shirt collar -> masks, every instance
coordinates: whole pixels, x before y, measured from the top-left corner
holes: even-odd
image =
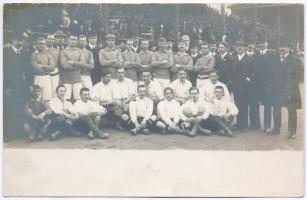
[[[149,53],[149,50],[144,51],[142,50],[141,49],[140,53]]]
[[[22,48],[18,49],[13,45],[11,46],[15,53],[19,53],[17,52],[22,50]]]
[[[267,50],[267,48],[263,50],[260,50],[260,52],[262,55],[266,54]]]
[[[89,45],[90,49],[95,49],[95,45],[92,45],[91,43],[87,44]]]
[[[185,52],[177,52],[177,55],[182,56],[186,56],[189,55]]]
[[[227,50],[225,53],[221,54],[221,58],[224,59],[227,55]]]

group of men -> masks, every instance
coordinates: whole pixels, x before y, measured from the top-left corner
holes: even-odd
[[[27,135],[30,141],[39,140],[48,135],[53,141],[66,133],[76,136],[87,134],[88,138],[108,138],[110,134],[101,130],[106,126],[112,126],[122,131],[129,130],[133,136],[141,132],[147,134],[154,130],[164,133],[174,133],[195,136],[198,132],[208,136],[214,132],[231,137],[234,129],[245,132],[249,129],[261,130],[259,108],[260,104],[264,105],[264,131],[268,134],[280,134],[281,120],[281,107],[287,107],[289,115],[288,123],[288,138],[296,138],[297,115],[296,110],[301,108],[301,101],[298,78],[300,69],[300,62],[290,51],[290,47],[286,44],[280,44],[279,53],[268,51],[268,42],[264,40],[258,40],[257,49],[246,49],[247,45],[241,38],[233,45],[235,52],[231,53],[229,44],[223,41],[215,44],[202,43],[199,47],[190,45],[189,37],[184,35],[178,43],[176,53],[169,47],[165,38],[160,38],[157,44],[158,50],[154,52],[149,50],[149,40],[141,39],[139,46],[135,47],[133,39],[127,39],[123,51],[116,44],[115,35],[111,34],[106,35],[106,46],[103,50],[97,48],[97,35],[67,35],[67,46],[54,45],[60,35],[49,34],[45,37],[38,36],[34,44],[34,50],[31,54],[31,67],[33,74],[33,81],[28,78],[30,71],[21,60],[24,59],[22,42],[15,38],[10,48],[4,55],[4,70],[6,75],[4,79],[6,112],[8,122],[6,131],[16,131],[12,122],[22,118],[22,129]],[[24,105],[25,117],[21,118],[20,105]],[[271,131],[271,125],[272,107],[273,109],[274,127]],[[30,94],[27,89],[32,84]]]

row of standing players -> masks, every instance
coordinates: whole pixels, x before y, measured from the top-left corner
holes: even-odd
[[[84,36],[79,37],[79,44],[80,48],[76,48],[78,41],[77,37],[73,35],[68,37],[68,47],[61,51],[53,47],[54,35],[48,35],[47,39],[39,37],[36,41],[36,50],[30,58],[34,73],[34,83],[42,87],[42,100],[49,100],[55,96],[55,87],[61,83],[66,87],[66,99],[74,98],[75,100],[79,99],[79,92],[82,87],[93,88],[92,83],[99,83],[102,71],[110,71],[112,78],[116,78],[116,69],[123,66],[127,78],[137,82],[141,72],[149,70],[153,73],[155,81],[164,89],[169,85],[171,80],[176,79],[178,71],[182,69],[188,72],[189,78],[198,88],[209,78],[209,73],[215,68],[220,76],[220,81],[225,83],[233,95],[239,111],[237,118],[237,128],[245,132],[248,127],[248,118],[250,118],[250,129],[260,129],[259,105],[260,101],[264,106],[264,130],[269,133],[279,134],[281,124],[281,107],[286,106],[289,112],[289,137],[294,139],[296,131],[296,110],[301,108],[301,102],[298,83],[300,66],[299,60],[289,52],[288,44],[282,44],[279,50],[280,54],[274,54],[268,50],[266,41],[259,41],[259,51],[252,55],[247,55],[244,40],[238,40],[234,46],[237,54],[233,55],[228,52],[228,44],[224,42],[218,44],[218,53],[214,56],[209,52],[207,43],[201,46],[201,55],[197,55],[197,51],[192,50],[190,56],[186,51],[187,45],[183,42],[178,43],[178,52],[174,55],[166,50],[166,41],[162,38],[158,41],[159,50],[153,53],[148,50],[148,41],[142,41],[140,53],[132,52],[132,40],[127,40],[126,45],[126,51],[120,52],[115,46],[115,36],[110,34],[106,36],[107,47],[99,51],[95,50],[95,45],[90,41],[96,38],[89,38],[89,44]],[[18,105],[23,105],[22,100],[26,97],[25,90],[28,70],[23,71],[24,63],[19,63],[21,56],[13,41],[11,52],[15,57],[8,53],[4,60],[7,74],[4,79],[4,84],[6,89],[5,102],[12,106],[7,108],[9,112],[8,125],[18,119]],[[272,108],[273,106],[274,129],[270,132]],[[10,66],[15,63],[20,66]]]

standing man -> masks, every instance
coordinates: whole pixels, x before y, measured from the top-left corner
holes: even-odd
[[[173,55],[167,52],[166,49],[166,39],[164,38],[160,38],[159,41],[158,46],[159,44],[159,51],[155,52],[152,57],[152,61],[151,65],[155,80],[158,81],[161,86],[162,89],[166,88],[170,83],[170,69],[173,65]]]
[[[79,69],[81,70],[81,77],[82,87],[88,88],[92,93],[92,91],[93,85],[90,74],[92,69],[94,68],[94,60],[92,52],[90,50],[86,49],[87,41],[86,36],[82,35],[80,35],[79,38],[79,46],[82,51],[84,55],[85,63],[83,64],[83,68]]]
[[[193,62],[193,67],[191,71],[189,73],[189,79],[191,82],[193,87],[197,86],[196,85],[197,74],[194,69],[194,66],[196,62],[201,56],[198,52],[198,47],[197,45],[193,45],[190,49],[190,53],[189,53],[192,58]]]
[[[271,92],[274,111],[274,128],[270,134],[279,134],[281,125],[281,107],[286,106],[288,110],[288,138],[292,139],[296,138],[297,120],[297,109],[301,109],[302,105],[301,101],[301,97],[299,89],[299,82],[300,60],[296,57],[290,53],[289,45],[285,41],[280,45],[279,52],[279,56],[276,58],[273,70],[272,85],[273,87]]]
[[[187,79],[187,72],[183,69],[179,69],[178,72],[178,79],[174,80],[170,85],[170,86],[173,90],[174,95],[174,99],[176,100],[181,104],[185,103],[189,98],[189,90],[192,86],[191,82],[188,80]]]
[[[193,60],[191,56],[187,54],[187,53],[185,50],[185,44],[183,41],[179,41],[178,45],[178,49],[179,51],[173,56],[174,63],[173,67],[171,69],[172,74],[171,75],[172,79],[170,80],[174,80],[177,79],[179,69],[184,69],[188,74],[193,68]]]
[[[88,36],[88,45],[86,45],[86,49],[90,51],[91,51],[92,55],[93,55],[94,63],[94,68],[90,71],[91,75],[91,77],[93,85],[94,85],[99,82],[100,82],[102,74],[102,67],[100,66],[99,59],[99,53],[100,49],[97,44],[97,34],[93,32],[90,32]]]
[[[265,40],[260,40],[259,39],[258,44],[259,51],[256,52],[255,57],[255,77],[257,84],[258,82],[258,87],[259,99],[262,104],[264,107],[264,130],[262,130],[266,133],[270,133],[271,122],[272,114],[272,109],[271,94],[270,95],[272,86],[271,81],[273,81],[272,78],[274,72],[272,68],[273,62],[275,55],[271,52],[268,49],[268,42]]]
[[[133,80],[135,83],[138,79],[138,72],[140,71],[141,63],[140,59],[138,56],[138,54],[132,51],[133,41],[130,39],[128,39],[126,43],[125,50],[126,51],[122,52],[122,58],[123,62],[122,64],[123,68],[125,68],[126,77]]]
[[[60,50],[55,48],[54,49],[55,37],[53,34],[49,34],[48,36],[47,34],[46,45],[46,49],[48,53],[52,56],[54,64],[54,70],[51,72],[49,74],[51,78],[52,98],[53,96],[53,99],[56,95],[56,91],[55,93],[56,88],[59,84],[60,79],[59,74],[60,55]]]
[[[39,85],[42,90],[42,100],[47,101],[51,100],[53,95],[52,94],[52,85],[51,78],[49,74],[51,72],[53,72],[54,68],[54,64],[52,56],[48,53],[47,52],[45,48],[46,44],[46,42],[44,38],[39,36],[36,40],[36,51],[32,53],[31,58],[31,62],[35,76],[34,77],[34,83],[35,85]]]
[[[65,98],[68,99],[74,98],[72,99],[76,100],[81,98],[79,96],[80,92],[81,87],[82,89],[81,76],[81,69],[85,67],[84,66],[85,60],[83,52],[78,48],[77,47],[77,36],[73,35],[69,35],[68,42],[69,46],[65,49],[60,52],[60,60],[62,67],[62,71],[63,83],[66,89]]]
[[[64,50],[67,46],[67,44],[65,42],[65,36],[63,32],[64,31],[59,30],[54,33],[55,37],[55,48],[60,50]]]
[[[3,61],[3,76],[4,104],[3,109],[4,115],[4,141],[8,141],[10,137],[12,137],[15,133],[15,136],[21,132],[21,126],[15,123],[16,121],[20,122],[24,120],[24,115],[20,114],[29,95],[28,88],[32,83],[33,79],[33,72],[29,61],[30,55],[25,52],[24,47],[24,41],[21,36],[17,35],[13,35],[12,40],[11,39],[12,45],[8,48],[4,48]]]
[[[151,65],[153,52],[149,51],[149,41],[147,40],[141,40],[140,48],[140,52],[138,54],[139,57],[141,62],[141,70],[139,74],[138,75],[138,80],[142,79],[141,78],[141,75],[142,71],[151,70]]]
[[[122,59],[121,52],[116,48],[115,43],[116,38],[115,35],[111,34],[107,34],[109,35],[106,35],[106,40],[107,46],[105,49],[101,49],[99,52],[99,61],[102,67],[102,71],[104,71],[106,70],[111,72],[112,78],[113,79],[117,78],[116,77],[116,68],[121,67],[122,63]]]
[[[202,53],[203,53],[202,57],[197,60],[194,66],[193,70],[197,75],[197,79],[196,84],[199,89],[203,84],[204,81],[209,78],[209,72],[214,68],[215,64],[215,58],[210,54],[208,46],[208,43],[205,42],[202,46],[201,44],[202,49]]]
[[[218,72],[219,76],[219,81],[223,82],[228,88],[230,84],[229,76],[231,72],[232,67],[233,57],[229,52],[229,46],[227,42],[220,42],[218,45],[217,55],[216,58],[216,62],[215,67]]]
[[[234,58],[234,60],[232,68],[230,77],[231,83],[231,87],[233,91],[234,97],[235,102],[239,110],[239,113],[237,117],[237,129],[243,132],[246,132],[248,127],[248,106],[249,102],[248,91],[248,86],[252,79],[251,67],[253,63],[252,62],[251,58],[247,55],[246,54],[246,48],[245,43],[242,39],[238,39],[240,40],[237,40],[235,45],[236,55]]]

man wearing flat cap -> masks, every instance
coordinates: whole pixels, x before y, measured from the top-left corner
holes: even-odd
[[[108,34],[107,36],[106,34],[106,39],[107,47],[99,51],[99,60],[102,67],[102,71],[104,71],[106,70],[111,72],[112,79],[115,79],[116,77],[116,68],[117,68],[121,67],[122,63],[122,59],[121,52],[116,48],[115,43],[116,38],[114,34]]]

